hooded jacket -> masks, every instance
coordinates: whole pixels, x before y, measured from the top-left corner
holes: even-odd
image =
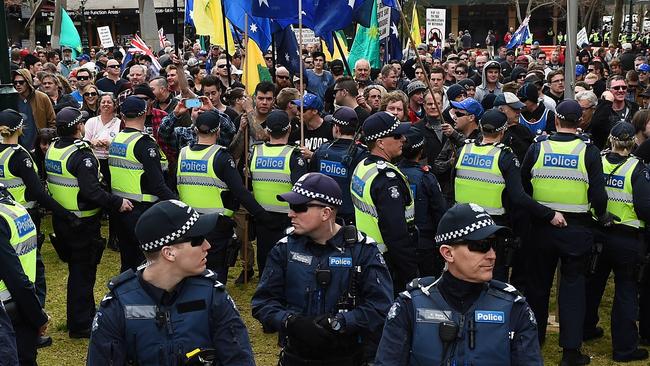
[[[482,72],[482,83],[476,89],[474,98],[480,103],[485,96],[486,95],[491,93],[499,95],[503,93],[502,89],[503,85],[497,79],[497,82],[494,90],[492,91],[489,90],[487,84],[487,70],[491,68],[498,69],[500,73],[501,68],[500,64],[494,60],[489,60],[484,66]]]
[[[32,111],[33,119],[38,129],[49,127],[54,128],[56,116],[50,98],[44,93],[34,89],[32,76],[27,69],[20,69],[13,72],[13,76],[17,74],[23,77],[26,81],[26,85],[30,89],[30,93],[25,100],[20,96],[20,102],[29,102]]]

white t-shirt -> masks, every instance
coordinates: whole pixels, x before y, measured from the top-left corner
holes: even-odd
[[[121,121],[119,118],[115,117],[106,124],[102,123],[100,115],[87,120],[85,127],[85,134],[84,139],[90,141],[92,145],[92,150],[98,159],[108,159],[108,147],[102,146],[97,146],[94,144],[95,140],[104,140],[110,143],[118,133],[120,129]]]

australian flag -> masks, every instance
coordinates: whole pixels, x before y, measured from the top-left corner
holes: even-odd
[[[403,55],[402,52],[401,41],[400,43],[397,24],[400,22],[400,14],[398,10],[392,8],[391,10],[389,34],[382,40],[385,46],[384,59],[384,63],[388,63],[390,60],[401,60]]]
[[[313,28],[315,34],[323,39],[332,53],[333,49],[333,41],[332,32],[343,29],[349,26],[353,21],[365,27],[370,27],[370,21],[372,13],[374,9],[374,2],[371,0],[318,0],[314,9],[314,13],[313,17],[314,21]]]
[[[287,68],[292,75],[299,75],[301,58],[296,38],[291,26],[287,26],[284,30],[279,31],[275,33],[277,58],[276,61]]]
[[[277,19],[287,18],[291,18],[295,16],[296,20],[298,17],[298,1],[302,0],[252,0],[252,15],[258,17]]]
[[[526,41],[530,35],[530,31],[528,26],[529,20],[529,16],[527,16],[522,22],[519,27],[512,36],[510,42],[506,45],[507,49],[515,48]]]

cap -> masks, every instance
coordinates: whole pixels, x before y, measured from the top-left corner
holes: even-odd
[[[484,96],[480,103],[484,111],[486,111],[493,108],[494,106],[493,104],[496,98],[496,94],[490,93]]]
[[[639,66],[638,71],[643,72],[650,72],[650,65],[644,63]]]
[[[466,89],[462,86],[458,84],[454,84],[450,86],[449,87],[446,92],[448,100],[450,101],[454,101],[458,96],[464,94],[466,95]]]
[[[475,84],[473,80],[469,79],[463,79],[458,82],[458,84],[462,86],[467,90],[471,87],[475,87]]]
[[[343,202],[341,189],[337,182],[332,178],[321,173],[313,173],[303,174],[293,186],[291,191],[286,193],[282,194],[276,196],[279,201],[297,205],[307,203],[313,200],[319,201],[329,205],[337,207],[341,206]]]
[[[197,211],[183,202],[176,200],[167,200],[156,203],[144,212],[138,220],[135,227],[135,234],[140,244],[140,248],[145,252],[154,252],[160,250],[162,247],[191,240],[190,238],[206,236],[215,226],[219,217],[216,213],[200,215]]]
[[[530,101],[536,104],[539,100],[539,92],[537,88],[533,83],[528,82],[521,86],[518,91],[517,96],[521,102]]]
[[[504,105],[506,105],[514,109],[521,109],[525,107],[525,104],[520,101],[514,93],[509,92],[505,92],[497,96],[493,104],[494,107]]]
[[[507,116],[502,112],[496,109],[490,109],[485,112],[479,121],[479,124],[484,132],[499,132],[507,128]]]
[[[533,44],[533,46],[539,46],[540,45],[539,41],[534,41]]]
[[[333,123],[340,126],[348,126],[352,127],[356,129],[358,122],[358,116],[354,109],[346,106],[342,106],[336,110],[333,114],[325,117],[325,121]]]
[[[610,135],[617,140],[633,140],[635,137],[635,130],[634,126],[630,123],[625,121],[620,121],[611,128]]]
[[[422,43],[417,46],[417,50],[422,50],[426,51],[427,49],[427,45],[423,43]]]
[[[12,109],[4,109],[0,114],[0,125],[8,127],[10,134],[16,131],[22,127],[25,119],[24,115]]]
[[[142,99],[134,95],[130,95],[121,103],[120,108],[121,113],[128,118],[136,118],[141,116],[145,114],[147,106],[146,102]]]
[[[409,130],[405,133],[406,141],[403,146],[403,150],[405,151],[414,149],[418,149],[424,145],[425,141],[424,137],[420,129],[412,125]]]
[[[480,118],[484,111],[483,108],[479,102],[472,98],[468,98],[460,102],[450,101],[451,105],[458,110],[464,110],[473,115],[478,119]]]
[[[365,142],[375,141],[380,138],[393,134],[397,135],[406,133],[409,129],[410,123],[401,123],[396,116],[384,111],[380,111],[367,118],[363,124],[362,129]]]
[[[515,61],[515,64],[528,64],[529,62],[528,58],[524,55],[521,55],[517,57]]]
[[[267,115],[266,120],[262,123],[262,127],[269,132],[283,132],[288,130],[290,126],[290,120],[288,115],[285,111],[279,110],[273,110]]]
[[[142,84],[137,85],[133,88],[133,92],[132,95],[144,95],[151,99],[152,100],[156,99],[156,97],[151,87],[146,83],[142,83]]]
[[[219,129],[221,124],[223,120],[229,118],[225,114],[219,111],[215,110],[210,110],[199,114],[196,119],[194,124],[197,129],[202,133],[215,133]]]
[[[56,123],[57,127],[64,127],[69,128],[77,124],[82,122],[89,117],[88,112],[79,110],[79,109],[72,107],[65,107],[56,114]]]
[[[447,55],[447,60],[459,60],[459,56],[456,54],[452,54],[454,53]]]
[[[198,56],[207,56],[207,52],[203,50],[202,50],[198,52],[197,55]]]
[[[344,66],[343,61],[337,59],[330,62],[329,67],[331,71],[342,71],[344,70]]]
[[[577,65],[576,66],[576,76],[578,76],[585,75],[587,72],[587,70],[583,65],[579,64]]]
[[[643,97],[649,98],[650,96],[650,87],[648,88],[646,88],[643,92],[639,94],[642,98]]]
[[[68,51],[72,52],[72,48],[68,46],[62,46],[62,52],[64,52]]]
[[[107,53],[103,51],[100,51],[96,53],[95,58],[98,59],[101,57],[107,56]]]
[[[407,94],[409,97],[413,94],[419,91],[426,91],[427,87],[426,86],[422,81],[416,80],[411,82],[410,82],[407,87]]]
[[[625,50],[631,50],[632,48],[632,44],[627,42],[622,44],[622,49]]]
[[[302,99],[298,99],[291,101],[296,105],[300,106],[302,101],[304,110],[305,109],[315,109],[319,111],[319,112],[323,109],[323,105],[318,96],[310,93],[306,93]]]
[[[578,102],[574,100],[569,99],[565,99],[556,106],[556,116],[561,119],[569,121],[577,122],[581,118],[582,114],[582,108]]]
[[[515,54],[514,50],[509,50],[506,52],[506,56],[514,56]]]
[[[79,56],[75,59],[78,61],[85,61],[89,62],[90,60],[90,56],[86,54],[83,54]]]
[[[510,229],[504,226],[496,225],[491,216],[479,205],[472,203],[459,203],[450,208],[443,216],[439,222],[435,239],[437,245],[451,244],[461,242],[464,240],[480,240],[485,239],[495,234],[505,236],[511,233]]]

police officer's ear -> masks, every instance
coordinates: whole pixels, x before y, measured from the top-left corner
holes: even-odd
[[[439,249],[439,251],[443,259],[448,263],[452,263],[456,260],[454,258],[453,247],[449,245],[441,245]]]
[[[163,258],[169,261],[175,261],[175,251],[173,247],[170,246],[166,246],[161,249],[160,254]]]

